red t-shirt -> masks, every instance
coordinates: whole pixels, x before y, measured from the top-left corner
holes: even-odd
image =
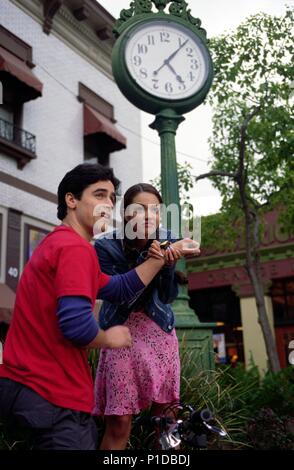
[[[26,385],[50,402],[58,406],[86,412],[91,412],[93,405],[93,383],[87,359],[87,353],[85,349],[76,347],[69,341],[64,338],[58,325],[57,310],[57,299],[63,296],[83,296],[88,298],[94,305],[98,290],[108,283],[109,277],[101,272],[95,249],[71,228],[64,226],[59,226],[54,231],[47,235],[36,249],[25,267],[18,286],[13,316],[5,344],[3,358],[3,363],[0,367],[0,377],[6,377]]]

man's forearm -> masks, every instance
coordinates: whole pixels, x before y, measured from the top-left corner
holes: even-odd
[[[107,284],[101,289],[99,291],[97,295],[98,298],[108,301],[113,304],[122,304],[131,301],[143,292],[145,288],[145,284],[142,282],[135,269],[133,269],[127,273],[121,274],[117,274],[112,276]]]
[[[87,345],[87,348],[91,349],[94,348],[99,348],[108,346],[107,341],[107,336],[104,330],[100,329],[99,329],[98,333],[94,339]]]
[[[125,326],[121,325],[117,325],[112,327],[105,331],[100,329],[96,337],[90,344],[89,342],[88,348],[99,348],[103,347],[108,348],[118,348],[131,347],[132,341],[129,329]]]

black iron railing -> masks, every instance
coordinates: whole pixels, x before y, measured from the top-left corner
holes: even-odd
[[[12,143],[19,147],[26,150],[34,155],[36,154],[36,137],[32,134],[16,126],[11,123],[0,118],[0,138]]]

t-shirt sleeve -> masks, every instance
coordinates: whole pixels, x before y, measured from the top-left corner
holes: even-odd
[[[99,291],[109,284],[109,283],[112,278],[112,276],[107,275],[109,274],[102,273],[100,270],[99,275]]]
[[[92,301],[93,293],[93,278],[97,273],[97,265],[95,266],[96,259],[91,252],[91,249],[84,246],[66,246],[61,249],[59,255],[57,262],[55,280],[55,287],[57,298],[68,296],[82,296],[86,297]]]

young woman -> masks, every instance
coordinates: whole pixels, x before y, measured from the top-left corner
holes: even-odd
[[[106,427],[100,450],[120,450],[125,449],[130,435],[132,416],[151,406],[153,414],[160,415],[170,403],[179,400],[180,386],[180,363],[177,337],[174,328],[174,316],[170,303],[177,297],[178,291],[175,275],[175,263],[182,254],[170,245],[166,252],[166,264],[140,296],[134,301],[117,305],[105,301],[100,311],[99,322],[103,330],[115,325],[123,324],[129,328],[132,336],[132,346],[128,348],[101,350],[95,385],[95,403],[94,414],[105,416]],[[135,232],[137,236],[132,239],[115,232],[96,241],[95,246],[103,272],[111,275],[124,273],[140,264],[150,255],[155,256],[160,241],[168,240],[174,242],[169,231],[159,228],[161,196],[155,188],[148,184],[138,184],[128,189],[124,197],[124,235]],[[159,241],[153,241],[155,237]]]

